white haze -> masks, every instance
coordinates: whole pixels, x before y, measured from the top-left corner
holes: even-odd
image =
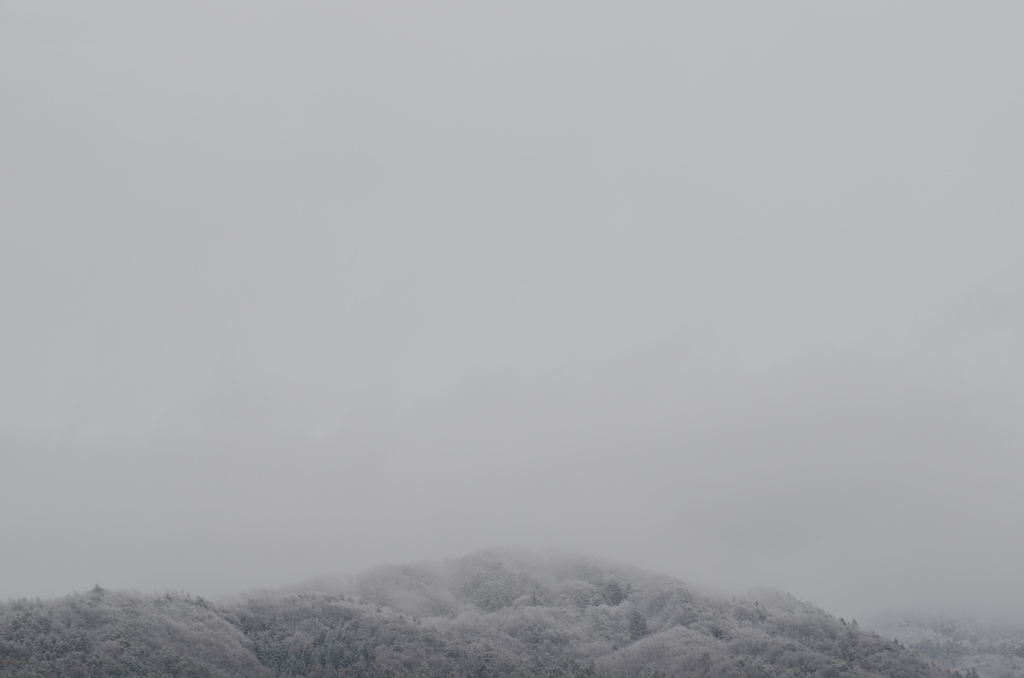
[[[394,561],[446,557],[493,545],[585,551],[717,586],[775,585],[847,617],[915,606],[1009,616],[1022,608],[1024,484],[1024,247],[1024,46],[1021,3],[175,2],[0,0],[0,597],[58,595],[93,586],[226,593]]]

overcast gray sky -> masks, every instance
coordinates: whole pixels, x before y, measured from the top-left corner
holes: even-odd
[[[1024,484],[1024,248],[1024,5],[1019,3],[265,2],[0,1],[0,597],[62,594],[92,586],[225,593],[393,561],[451,556],[494,544],[601,554],[713,586],[775,585],[845,616],[926,604],[1005,615],[1022,608]]]

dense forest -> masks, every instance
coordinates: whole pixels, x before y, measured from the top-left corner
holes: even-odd
[[[778,591],[762,591],[742,599],[701,592],[675,579],[593,559],[489,551],[442,563],[379,567],[344,583],[309,584],[286,591],[251,593],[219,603],[180,593],[142,594],[95,589],[54,600],[19,600],[0,605],[0,676],[98,677],[102,676],[209,677],[439,676],[484,678],[502,676],[645,678],[676,676],[818,676],[953,677],[960,675],[895,640],[883,637]]]

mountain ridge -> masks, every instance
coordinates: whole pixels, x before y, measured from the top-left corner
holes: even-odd
[[[716,597],[668,576],[588,557],[490,549],[447,561],[378,566],[351,579],[301,585],[278,591],[252,591],[218,603],[185,594],[143,594],[102,590],[45,601],[12,601],[0,606],[0,674],[3,678],[132,676],[273,677],[380,676],[453,677],[535,676],[575,678],[666,678],[670,676],[834,676],[954,678],[959,674],[918,653],[782,592],[762,588],[747,598]]]

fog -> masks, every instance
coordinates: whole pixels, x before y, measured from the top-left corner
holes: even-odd
[[[0,0],[0,597],[61,595],[94,586],[223,594],[398,561],[449,557],[491,546],[557,549],[609,557],[711,586],[776,586],[847,617],[922,607],[1009,617],[1024,607],[1019,519],[1024,513],[1024,273],[1023,5],[1008,3],[610,3],[54,2]]]

